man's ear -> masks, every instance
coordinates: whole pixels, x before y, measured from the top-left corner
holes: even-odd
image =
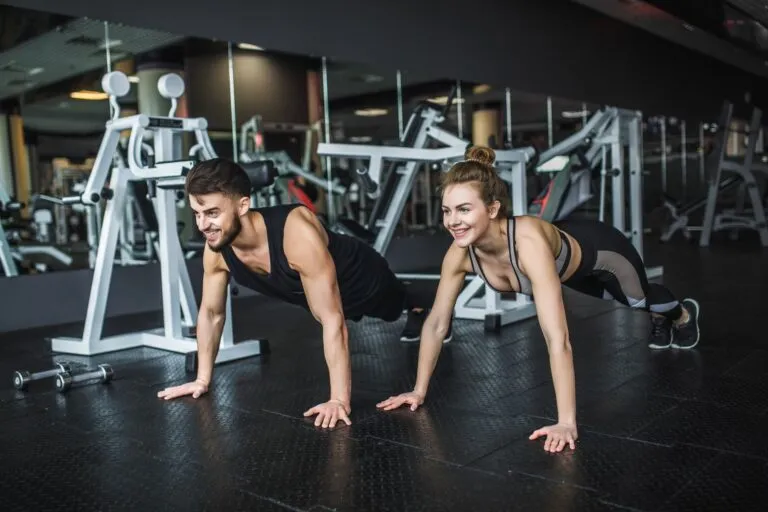
[[[501,207],[501,203],[497,200],[494,200],[489,206],[489,213],[491,218],[494,219],[498,216]]]
[[[250,197],[242,197],[239,202],[238,205],[238,212],[239,216],[242,216],[247,214],[250,209],[250,205],[251,201]]]

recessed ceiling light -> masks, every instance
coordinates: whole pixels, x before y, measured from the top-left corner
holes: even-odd
[[[104,92],[95,91],[87,90],[81,90],[70,93],[70,98],[80,100],[97,101],[101,100],[105,100],[109,98],[108,94]]]
[[[28,73],[30,76],[36,75],[44,71],[44,68],[40,67],[36,67],[29,70]]]
[[[448,100],[448,96],[440,96],[438,97],[428,98],[428,100],[427,101],[441,105],[445,105],[446,104]],[[466,102],[464,98],[455,98],[454,96],[453,103],[453,104],[462,103]]]
[[[372,117],[383,116],[388,114],[388,110],[379,108],[370,108],[366,109],[359,109],[354,111],[355,115],[365,117]]]
[[[238,43],[238,48],[246,50],[262,51],[265,49],[261,47],[253,44],[247,43]]]
[[[565,118],[569,119],[580,118],[590,115],[590,112],[587,110],[579,110],[577,111],[563,111],[561,115]]]

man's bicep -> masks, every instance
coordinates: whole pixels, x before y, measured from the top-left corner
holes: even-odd
[[[295,222],[290,238],[286,240],[286,254],[292,267],[299,273],[310,310],[319,321],[337,317],[342,315],[341,301],[335,265],[324,239],[317,230],[317,227],[305,222]]]
[[[329,257],[316,262],[311,267],[300,272],[302,282],[309,307],[313,314],[319,321],[330,320],[343,316],[342,311],[340,294],[333,260]]]

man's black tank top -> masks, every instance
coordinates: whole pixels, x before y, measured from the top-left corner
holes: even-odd
[[[354,238],[334,233],[326,229],[328,237],[328,248],[334,263],[345,316],[352,318],[366,316],[371,305],[377,302],[378,296],[390,282],[392,274],[385,259],[370,246]],[[270,274],[259,274],[251,270],[239,260],[230,246],[226,246],[221,253],[229,269],[230,275],[238,283],[264,295],[281,299],[286,302],[297,305],[309,310],[308,304],[299,273],[290,267],[284,252],[284,228],[288,214],[296,207],[302,207],[299,203],[261,208],[257,210],[263,217],[266,226],[270,263]]]

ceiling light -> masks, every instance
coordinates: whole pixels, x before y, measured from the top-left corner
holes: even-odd
[[[238,43],[238,48],[245,50],[263,51],[265,49],[259,46],[247,43]]]
[[[379,108],[370,108],[366,109],[359,109],[354,111],[355,115],[365,117],[374,117],[383,116],[388,114],[388,110]]]
[[[70,98],[80,100],[88,100],[92,101],[105,100],[109,98],[108,94],[104,92],[87,90],[81,90],[70,93]]]
[[[140,80],[138,76],[136,75],[132,75],[134,76],[129,76],[128,79],[130,83],[139,83]]]
[[[110,48],[110,49],[117,46],[122,45],[122,40],[116,39],[111,39],[107,41],[101,41],[98,46],[98,48],[102,49]]]
[[[580,110],[576,111],[563,111],[561,115],[565,118],[569,119],[573,119],[580,118],[590,115],[590,112],[587,110]]]
[[[437,97],[429,98],[428,99],[427,101],[441,105],[446,105],[448,100],[448,96],[441,96]],[[453,102],[454,104],[459,103],[464,103],[466,99],[462,98],[455,98],[454,96]]]
[[[44,71],[44,68],[40,67],[37,67],[30,69],[28,72],[29,75],[33,76],[38,74]]]
[[[476,86],[473,88],[473,93],[476,94],[483,94],[490,91],[492,87],[490,86],[492,85],[485,84],[481,84]]]
[[[365,143],[370,142],[373,140],[371,136],[353,136],[349,137],[349,142],[354,143]]]

